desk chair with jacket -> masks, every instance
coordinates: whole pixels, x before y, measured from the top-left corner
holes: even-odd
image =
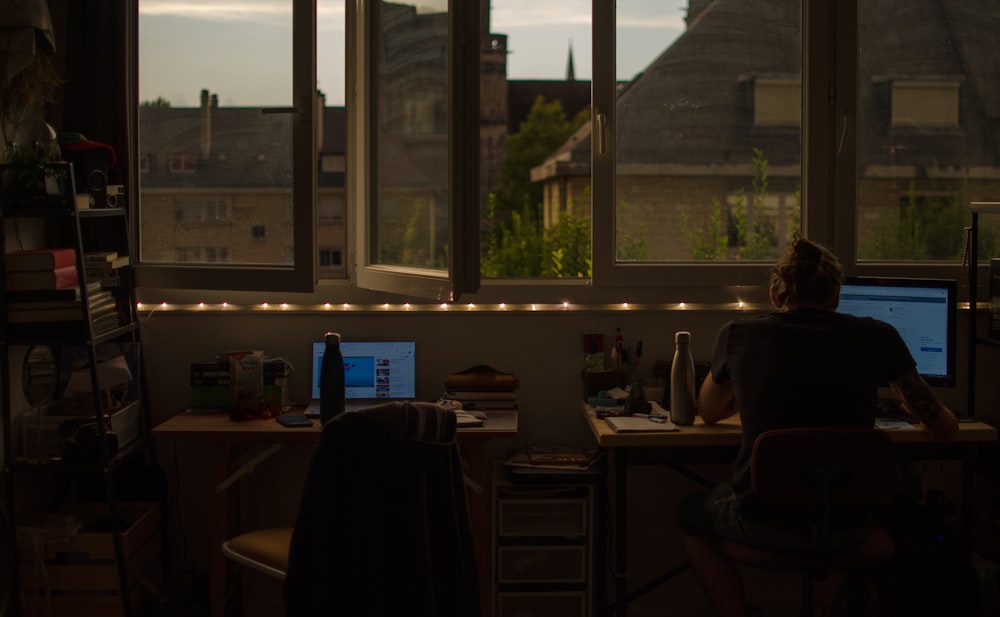
[[[457,442],[455,413],[431,403],[391,403],[339,416],[326,425],[309,467],[290,546],[285,591],[286,616],[349,615],[353,617],[385,617],[404,614],[413,617],[465,617],[478,613],[479,601],[474,551]]]

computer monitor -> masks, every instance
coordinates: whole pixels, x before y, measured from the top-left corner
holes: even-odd
[[[416,397],[415,341],[341,341],[340,347],[345,366],[345,399],[352,400],[384,399],[391,400],[410,400]],[[314,400],[320,398],[320,369],[325,345],[324,341],[313,341],[312,346],[312,372],[311,395]]]
[[[930,386],[955,386],[957,285],[955,280],[939,279],[861,277],[848,277],[840,292],[839,312],[878,319],[894,326],[901,336],[917,364],[917,369]]]

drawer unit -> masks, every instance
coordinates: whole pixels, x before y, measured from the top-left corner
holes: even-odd
[[[558,499],[543,497],[536,499],[528,497],[515,497],[501,498],[498,504],[498,535],[510,537],[543,536],[587,536],[589,518],[587,510],[589,501],[582,498],[576,499],[572,498]]]
[[[589,600],[585,591],[576,591],[572,592],[500,592],[498,600],[497,617],[566,617],[589,614]]]
[[[497,579],[499,583],[583,583],[587,582],[588,557],[586,545],[570,546],[528,546],[499,546],[497,550]]]
[[[520,476],[499,463],[494,468],[494,509],[493,580],[494,614],[498,617],[532,617],[536,616],[589,617],[595,614],[594,604],[603,600],[604,593],[597,594],[595,565],[603,561],[595,555],[596,539],[595,503],[603,480],[603,472],[561,472]]]

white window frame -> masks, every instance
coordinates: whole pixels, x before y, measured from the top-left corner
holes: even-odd
[[[375,0],[355,0],[347,3],[347,173],[348,243],[342,257],[349,280],[323,281],[320,290],[334,288],[348,300],[371,298],[370,290],[438,300],[561,302],[569,289],[579,302],[618,302],[626,288],[660,301],[698,299],[706,302],[731,300],[737,286],[766,301],[766,265],[762,263],[618,263],[615,259],[615,76],[616,21],[614,0],[593,0],[593,28],[592,279],[555,279],[479,280],[478,143],[479,75],[478,2],[451,1],[449,11],[451,60],[449,81],[466,87],[451,88],[449,104],[450,214],[449,270],[429,270],[381,265],[371,261],[374,142],[371,138],[375,105],[369,80],[371,60],[368,42],[373,28],[370,17]],[[857,184],[858,33],[856,0],[802,0],[803,56],[802,87],[802,228],[804,235],[834,249],[850,274],[913,275],[963,279],[959,263],[858,263],[855,257],[857,213],[853,207],[835,207],[835,203],[856,204]],[[310,159],[307,164],[295,164],[295,264],[293,268],[247,269],[139,267],[139,285],[176,288],[316,291],[315,213],[317,154],[313,125],[318,113],[315,92],[315,0],[295,3],[295,94],[300,103],[295,148],[296,161]]]
[[[479,164],[479,17],[478,2],[455,0],[449,1],[449,108],[448,112],[449,154],[449,266],[447,271],[380,264],[374,261],[375,232],[373,219],[376,179],[374,175],[376,114],[373,56],[369,42],[379,28],[374,22],[376,0],[357,0],[348,11],[347,26],[347,124],[348,128],[347,193],[352,215],[348,237],[355,239],[353,268],[349,264],[348,272],[354,271],[357,286],[365,289],[397,293],[442,301],[456,300],[463,294],[476,292],[479,287]]]

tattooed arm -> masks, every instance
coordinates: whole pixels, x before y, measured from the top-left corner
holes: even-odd
[[[735,404],[734,395],[734,389],[732,381],[727,381],[721,384],[716,382],[710,373],[702,383],[698,399],[698,412],[705,424],[711,424],[735,415],[738,411]]]
[[[914,368],[898,379],[890,382],[891,388],[901,401],[904,410],[916,417],[930,432],[940,439],[947,440],[954,439],[958,431],[958,423],[955,414],[942,403]]]

